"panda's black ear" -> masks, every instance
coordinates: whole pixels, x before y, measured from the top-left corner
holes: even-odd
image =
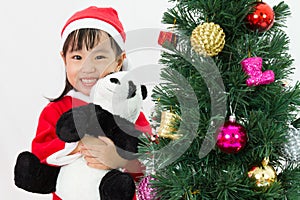
[[[146,99],[147,95],[147,89],[145,85],[141,85],[141,89],[143,100]]]

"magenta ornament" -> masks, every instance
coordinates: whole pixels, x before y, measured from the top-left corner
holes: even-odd
[[[248,139],[247,134],[245,128],[241,125],[235,122],[235,118],[234,116],[230,116],[229,121],[225,122],[222,127],[219,128],[217,138],[217,142],[216,144],[221,151],[228,154],[233,154],[237,153],[242,149],[243,149],[246,144]]]
[[[246,81],[247,86],[251,87],[252,86],[264,85],[272,83],[275,79],[275,75],[273,71],[271,70],[267,70],[263,72],[262,71],[262,58],[260,57],[252,57],[244,59],[241,63],[242,67],[244,71],[249,77]]]
[[[150,175],[146,176],[140,181],[140,182],[138,186],[138,199],[141,200],[156,200],[159,198],[156,198],[156,189],[151,187],[151,183],[149,182],[152,180],[156,180]]]

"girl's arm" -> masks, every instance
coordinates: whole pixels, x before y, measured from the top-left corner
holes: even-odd
[[[56,103],[49,103],[43,110],[40,115],[37,128],[36,135],[32,142],[32,151],[41,161],[43,163],[60,166],[71,162],[79,156],[73,153],[73,155],[69,155],[78,145],[78,143],[66,143],[62,141],[57,137],[56,132],[56,123],[63,112],[71,108],[68,106],[62,106]]]
[[[36,132],[36,135],[32,142],[32,151],[43,163],[47,163],[46,162],[47,157],[56,152],[65,148],[65,143],[58,138],[57,138],[55,129],[55,125],[60,115],[59,113],[50,106],[48,106],[44,108],[44,109],[41,113],[39,118],[38,125]]]
[[[96,138],[94,137],[86,136],[81,140],[85,140],[82,143],[83,147],[81,151],[84,157],[88,164],[88,166],[99,169],[107,169],[107,170],[115,168],[124,168],[126,172],[130,173],[137,182],[144,174],[145,168],[137,159],[133,160],[126,160],[119,156],[117,152],[114,144],[109,138],[105,137]]]
[[[82,154],[84,154],[85,158],[89,164],[89,166],[96,168],[100,168],[104,165],[108,166],[108,169],[113,168],[125,168],[127,172],[131,173],[135,176],[142,176],[145,168],[137,159],[133,160],[126,160],[119,156],[117,152],[114,144],[109,138],[105,137],[94,138],[85,136],[86,141],[82,143],[83,145]],[[136,122],[136,129],[141,131],[150,136],[152,133],[151,127],[149,123],[143,113],[140,114]]]

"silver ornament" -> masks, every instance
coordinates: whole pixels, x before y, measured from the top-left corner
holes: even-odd
[[[300,130],[292,126],[291,125],[287,135],[286,136],[287,141],[284,143],[282,152],[287,160],[290,161],[298,163],[300,163]]]

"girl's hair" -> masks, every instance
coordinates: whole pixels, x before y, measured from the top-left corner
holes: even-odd
[[[63,46],[63,47],[62,51],[64,56],[66,55],[68,51],[74,51],[81,50],[85,47],[88,51],[89,50],[93,48],[97,45],[99,44],[101,37],[102,31],[98,29],[84,28],[86,29],[79,29],[74,31],[69,34]],[[65,88],[60,96],[54,99],[48,99],[52,102],[58,101],[59,100],[66,95],[69,91],[73,89],[73,87],[68,80],[66,75],[65,86]],[[122,50],[115,40],[108,34],[110,40],[111,46],[115,53],[116,57],[116,58],[120,56],[121,55],[123,51]]]

